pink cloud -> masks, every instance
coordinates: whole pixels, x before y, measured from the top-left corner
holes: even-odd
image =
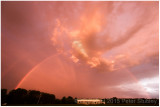
[[[35,89],[47,92],[53,93],[59,97],[70,95],[80,97],[114,97],[112,96],[124,97],[123,94],[127,93],[126,97],[147,97],[146,93],[148,93],[142,89],[145,87],[137,85],[139,81],[145,78],[152,78],[158,74],[158,69],[159,39],[158,35],[159,31],[158,6],[159,6],[158,2],[110,2],[106,1],[102,2],[59,2],[54,1],[50,2],[2,2],[2,88],[14,88],[25,77],[25,80],[18,86],[20,87],[30,89]],[[140,90],[120,89],[114,87],[124,86],[130,82],[136,88],[140,88]],[[31,69],[37,67],[29,76],[24,77]],[[159,94],[157,93],[149,93],[149,96],[156,96]],[[148,89],[152,87],[151,84]],[[50,57],[56,55],[56,57]],[[40,63],[44,61],[46,63]]]

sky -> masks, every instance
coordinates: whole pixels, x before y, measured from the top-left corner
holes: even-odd
[[[40,1],[2,1],[1,4],[1,82],[1,88],[5,88],[9,90],[19,88],[24,88],[30,90],[38,90],[44,92],[55,94],[56,98],[61,98],[64,96],[70,96],[80,98],[109,98],[113,97],[124,98],[159,98],[159,1],[122,1],[124,2],[116,1],[88,1]]]

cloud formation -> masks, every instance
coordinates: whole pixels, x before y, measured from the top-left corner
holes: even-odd
[[[112,2],[106,1],[100,2],[96,1],[92,2],[63,2],[50,1],[46,2],[2,2],[2,87],[11,89],[17,86],[30,89],[32,88],[48,92],[54,93],[59,97],[70,95],[81,97],[112,97],[116,96],[121,97],[157,97],[159,92],[146,92],[148,90],[158,86],[158,84],[153,82],[149,85],[142,86],[138,83],[144,83],[143,79],[151,79],[157,77],[159,66],[159,26],[158,14],[159,12],[159,6],[158,2],[126,2]],[[129,84],[138,89],[127,89]],[[29,76],[25,77],[26,73],[33,71]],[[43,80],[40,78],[46,78]],[[22,79],[23,81],[19,84]],[[128,93],[124,96],[122,95]]]
[[[57,26],[54,30],[53,37],[52,39],[54,43],[57,43],[62,49],[66,48],[66,44],[69,48],[70,46],[70,50],[72,53],[72,57],[74,57],[74,60],[77,59],[76,64],[78,61],[82,61],[90,65],[91,68],[101,68],[105,71],[114,71],[115,69],[113,68],[114,64],[115,61],[111,60],[110,62],[107,58],[103,58],[102,55],[115,48],[120,47],[123,45],[128,44],[125,42],[128,42],[131,38],[135,38],[138,34],[140,36],[137,36],[143,38],[145,37],[144,33],[141,37],[138,33],[153,22],[153,20],[157,19],[158,17],[156,14],[157,10],[153,12],[153,10],[149,8],[155,8],[154,4],[150,4],[142,2],[125,2],[127,3],[117,2],[107,3],[106,7],[98,4],[95,3],[97,2],[90,2],[85,5],[84,4],[80,6],[81,7],[83,11],[77,12],[81,15],[80,16],[77,20],[78,24],[77,23],[74,25],[76,29],[72,28],[70,30],[70,24],[66,25],[66,21],[64,26],[63,22],[64,23],[63,17],[62,19],[57,19]],[[69,38],[70,42],[66,42],[66,38]],[[74,9],[75,11],[79,11],[79,7],[78,9]],[[136,62],[138,63],[140,59],[139,58]],[[137,49],[133,51],[139,51]],[[103,10],[105,7],[106,11]],[[92,6],[88,6],[91,5],[92,3]],[[60,40],[57,42],[55,41]],[[131,54],[132,56],[132,53],[128,53]],[[142,41],[145,42],[145,40]],[[83,7],[86,6],[85,8]],[[133,47],[133,42],[132,45]]]

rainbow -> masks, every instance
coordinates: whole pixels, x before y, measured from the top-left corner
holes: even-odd
[[[39,67],[39,66],[52,57],[57,55],[58,54],[53,54],[55,55],[52,55],[46,58],[39,63],[30,70],[21,80],[15,88],[15,89],[19,88],[19,87],[30,74]]]
[[[18,84],[15,89],[19,88],[20,86],[28,76],[42,64],[49,59],[57,55],[58,54],[54,55],[56,54],[52,55],[46,58],[39,63],[30,70],[22,79]],[[145,91],[144,87],[141,86],[141,84],[139,84],[139,82],[137,78],[128,70],[127,69],[125,70],[132,78],[144,91],[147,97],[150,98],[149,94]]]

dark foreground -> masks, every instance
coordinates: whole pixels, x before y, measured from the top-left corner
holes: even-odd
[[[102,104],[90,105],[76,104],[25,104],[21,105],[17,104],[11,104],[9,105],[5,105],[8,106],[159,106],[159,104]]]
[[[22,89],[18,88],[18,89],[11,90],[8,94],[7,91],[7,89],[1,89],[1,105],[4,106],[159,106],[159,99],[153,98],[149,99],[145,98],[117,98],[115,97],[111,98],[107,98],[99,99],[104,103],[100,104],[96,104],[96,102],[93,102],[88,105],[84,105],[87,104],[88,104],[88,102],[86,103],[82,102],[78,102],[77,98],[74,98],[70,96],[66,97],[65,96],[61,99],[57,99],[54,94],[51,94],[38,91],[34,90],[30,90]]]

